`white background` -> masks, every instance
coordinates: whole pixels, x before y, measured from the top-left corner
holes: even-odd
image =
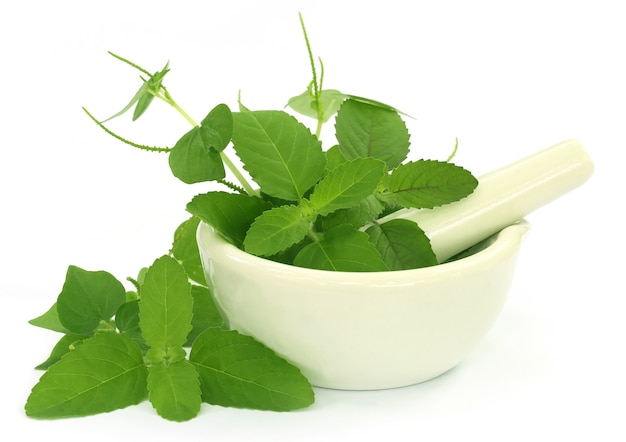
[[[0,290],[3,311],[0,415],[4,435],[51,440],[215,440],[357,440],[364,437],[391,440],[453,441],[477,437],[484,441],[626,440],[625,312],[623,216],[626,109],[625,26],[619,1],[382,1],[105,1],[4,1],[0,7],[0,176],[2,255]],[[297,13],[303,12],[315,54],[322,57],[326,68],[325,87],[386,102],[416,117],[408,121],[414,158],[446,159],[458,136],[460,145],[456,161],[479,175],[570,137],[581,140],[597,164],[595,174],[587,184],[527,217],[534,226],[523,247],[514,284],[500,318],[480,346],[457,368],[435,380],[407,388],[373,392],[347,392],[316,389],[316,405],[302,411],[282,414],[204,406],[199,417],[182,425],[160,419],[148,403],[95,417],[43,421],[26,418],[22,406],[40,374],[32,368],[44,359],[58,335],[26,324],[56,300],[69,263],[91,270],[107,270],[122,280],[167,251],[174,228],[185,218],[184,204],[207,186],[185,186],[170,175],[165,155],[144,153],[115,141],[95,126],[80,109],[85,106],[102,120],[122,108],[140,85],[135,71],[106,54],[110,49],[155,72],[170,60],[172,70],[164,82],[177,101],[198,121],[220,101],[235,108],[238,90],[248,108],[282,108],[288,98],[303,91],[311,77]],[[139,143],[169,147],[190,127],[171,109],[157,101],[145,116],[133,124],[128,116],[110,123],[112,128]]]

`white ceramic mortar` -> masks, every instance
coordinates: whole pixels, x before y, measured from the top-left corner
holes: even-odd
[[[231,328],[253,336],[299,367],[313,385],[330,388],[357,390],[393,388],[425,381],[452,369],[480,342],[498,316],[510,287],[521,242],[529,227],[523,216],[583,183],[592,174],[593,166],[586,152],[576,140],[569,140],[480,178],[477,190],[463,201],[427,211],[402,210],[392,216],[416,220],[430,237],[436,255],[442,261],[487,238],[484,248],[468,257],[427,268],[400,271],[365,273],[320,271],[285,265],[248,254],[227,242],[208,225],[201,223],[197,235],[202,262],[216,301]]]

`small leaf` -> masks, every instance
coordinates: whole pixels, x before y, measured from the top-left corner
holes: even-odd
[[[188,211],[216,229],[219,233],[236,246],[242,248],[246,233],[254,219],[270,207],[268,203],[257,197],[240,194],[236,194],[225,192],[210,192],[205,194],[197,195],[186,205]]]
[[[477,186],[478,182],[469,171],[450,163],[431,160],[420,160],[414,162],[410,162],[402,165],[392,172],[389,181],[389,194],[383,194],[384,199],[399,204],[404,207],[421,208],[431,208],[457,201],[471,194]]]
[[[62,333],[71,333],[61,323],[58,316],[57,306],[56,301],[48,311],[36,318],[32,319],[28,321],[31,325]]]
[[[71,347],[84,339],[84,336],[75,335],[71,334],[67,334],[62,337],[53,348],[50,355],[47,360],[35,367],[37,369],[44,370],[48,368],[60,360],[62,356],[71,351]]]
[[[273,208],[260,215],[251,225],[244,242],[245,250],[249,253],[259,256],[271,256],[284,250],[303,239],[306,235],[309,229],[311,221],[306,218],[300,206],[288,205]]]
[[[60,323],[74,334],[89,335],[96,329],[101,321],[107,321],[113,316],[120,305],[125,302],[126,292],[122,284],[113,276],[109,273],[104,271],[87,271],[75,266],[69,266],[63,288],[57,299],[57,309]]]
[[[242,161],[245,168],[264,193],[290,201],[298,201],[325,173],[325,157],[321,147],[321,142],[303,125],[293,117],[282,111],[251,111],[233,113],[234,121],[233,142],[236,153]]]
[[[349,97],[337,90],[327,89],[329,90],[322,90],[320,96],[320,102],[322,106],[322,121],[327,122],[339,109],[344,100]],[[288,106],[300,114],[316,119],[318,119],[318,114],[317,103],[311,91],[307,90],[301,94],[288,100]]]
[[[277,411],[287,411],[306,407],[314,403],[314,393],[310,384],[297,367],[293,366],[264,345],[250,337],[232,330],[228,331],[214,328],[207,330],[198,337],[191,350],[190,360],[196,367],[199,373],[203,400],[208,403],[222,406]]]
[[[381,161],[371,158],[359,158],[339,165],[328,173],[314,188],[310,201],[317,213],[323,216],[340,209],[353,207],[360,201],[372,194],[385,174],[385,164]]]
[[[223,179],[225,176],[225,169],[219,151],[212,146],[212,131],[197,125],[180,138],[170,152],[168,161],[173,175],[185,183],[190,184]]]
[[[147,386],[149,393],[149,400],[159,415],[166,419],[179,422],[190,420],[196,416],[200,410],[202,401],[198,373],[193,365],[186,360],[182,360],[173,364],[166,365],[162,364],[150,366],[148,370]]]
[[[26,415],[33,417],[53,418],[91,415],[111,411],[140,403],[145,399],[147,391],[146,384],[147,372],[140,349],[130,338],[114,333],[99,333],[85,340],[73,350],[65,354],[60,361],[53,365],[43,374],[38,383],[34,386],[25,406]]]
[[[342,153],[349,160],[357,158],[373,157],[385,161],[389,170],[397,167],[406,157],[409,151],[409,133],[403,121],[397,112],[370,104],[351,99],[344,102],[336,118],[336,136]]]
[[[324,270],[353,272],[384,271],[388,268],[377,251],[364,232],[359,231],[348,225],[340,225],[326,232],[319,241],[311,244],[302,249],[294,260],[294,265],[302,267]]]
[[[373,243],[390,270],[401,270],[418,268],[437,265],[438,261],[432,249],[428,238],[415,222],[402,219],[396,219],[380,224],[376,223],[366,230],[371,242]]]
[[[217,327],[224,327],[225,323],[216,305],[213,297],[209,288],[195,285],[192,285],[191,290],[193,298],[193,308],[192,329],[187,338],[186,346],[191,346],[195,339],[208,328]]]
[[[227,147],[231,140],[233,129],[233,118],[232,113],[227,105],[223,104],[219,104],[211,110],[201,123],[201,128],[208,129],[205,133],[210,134],[210,143],[207,139],[207,141],[215,150],[222,151]]]
[[[180,262],[190,279],[202,285],[206,285],[206,280],[200,257],[196,236],[198,225],[200,220],[197,216],[193,216],[179,225],[175,232],[171,252],[174,258]]]
[[[146,342],[151,348],[162,349],[166,352],[182,346],[186,342],[186,338],[191,329],[191,323],[193,311],[193,301],[187,275],[181,265],[174,259],[168,256],[163,256],[155,261],[146,273],[144,282],[141,288],[141,298],[139,305],[140,328]]]
[[[139,325],[139,300],[133,300],[126,302],[119,307],[115,315],[115,324],[119,331],[132,339],[139,344],[142,349],[147,347]]]
[[[344,224],[348,224],[357,229],[374,220],[380,216],[384,209],[384,206],[375,195],[371,195],[360,201],[353,207],[338,210],[320,219],[321,226],[324,231],[330,230],[332,228]]]

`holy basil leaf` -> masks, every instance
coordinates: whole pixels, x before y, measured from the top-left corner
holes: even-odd
[[[171,252],[172,256],[181,263],[189,278],[199,284],[206,285],[206,280],[201,261],[196,236],[197,229],[200,221],[198,217],[193,216],[179,225],[175,232]]]
[[[331,170],[343,163],[347,161],[341,152],[339,145],[335,145],[325,151],[326,161],[326,166],[327,170]]]
[[[303,239],[306,235],[309,229],[311,221],[306,218],[301,207],[292,205],[287,205],[273,208],[260,215],[251,225],[244,242],[245,251],[260,256],[271,256],[284,250]]]
[[[186,206],[187,211],[199,218],[216,229],[219,233],[236,246],[241,248],[247,231],[252,223],[264,210],[269,209],[270,204],[257,197],[240,194],[236,194],[224,192],[210,192],[205,194],[197,195]]]
[[[121,334],[102,332],[82,341],[75,349],[67,353],[55,364],[49,367],[32,390],[25,407],[26,414],[31,417],[50,418],[84,416],[111,411],[137,404],[145,399],[147,391],[146,384],[147,373],[141,350],[131,339]]]
[[[62,333],[70,333],[70,331],[62,325],[59,319],[58,314],[56,301],[50,308],[50,309],[43,314],[35,318],[28,321],[31,325]]]
[[[264,193],[290,201],[298,201],[325,173],[325,158],[320,142],[307,128],[293,117],[282,111],[250,111],[250,112],[233,113],[234,121],[233,142],[236,153],[242,161],[245,168]]]
[[[224,150],[230,142],[233,130],[233,120],[232,113],[226,104],[219,104],[211,110],[205,118],[201,122],[200,126],[204,129],[207,144],[219,151]]]
[[[183,268],[176,260],[168,256],[164,256],[155,260],[146,273],[144,282],[141,288],[141,299],[139,303],[140,328],[146,342],[151,348],[165,351],[165,356],[169,357],[171,351],[183,346],[190,331],[193,311],[193,301],[190,284]]]
[[[169,164],[173,175],[185,183],[190,184],[223,179],[225,176],[225,169],[219,152],[213,145],[221,143],[221,136],[216,141],[214,131],[200,126],[196,126],[180,138],[172,149],[169,154]]]
[[[251,337],[243,335],[235,331],[213,328],[207,330],[198,337],[194,343],[190,355],[190,360],[196,367],[199,373],[203,400],[208,403],[221,406],[279,411],[286,411],[308,407],[314,402],[314,393],[310,384],[299,369],[278,356],[273,351]]]
[[[188,334],[185,346],[191,346],[195,339],[204,331],[208,328],[215,327],[224,327],[225,323],[216,305],[211,292],[207,287],[192,285],[191,290],[193,301],[192,331]]]
[[[142,349],[146,349],[147,345],[143,337],[139,323],[139,300],[131,300],[133,301],[128,301],[119,307],[115,315],[115,324],[119,331],[132,339],[139,344]]]
[[[308,90],[301,94],[288,100],[288,106],[300,114],[317,119],[321,113],[322,118],[322,122],[327,122],[339,109],[343,102],[348,96],[337,90],[327,89],[329,90],[322,90],[320,94],[320,103],[322,108],[320,113],[317,108],[317,102],[311,90]]]
[[[63,288],[57,299],[57,311],[61,324],[71,332],[80,335],[89,335],[97,328],[101,321],[108,321],[115,313],[118,308],[126,299],[126,292],[122,284],[113,276],[109,273],[104,271],[87,271],[75,266],[69,266]]]
[[[82,336],[70,334],[65,334],[55,345],[52,350],[47,360],[35,367],[36,369],[45,370],[60,360],[62,356],[71,351],[72,346],[86,338]]]
[[[372,194],[385,174],[385,165],[382,161],[371,158],[359,158],[339,165],[328,173],[315,187],[310,198],[311,205],[319,215],[323,216],[340,209],[353,207],[360,201]]]
[[[406,157],[409,151],[409,134],[404,122],[397,112],[370,104],[351,99],[345,101],[342,105],[337,116],[335,126],[337,139],[342,153],[348,160],[358,158],[372,157],[385,161],[389,170],[397,167]]]
[[[320,219],[319,223],[321,224],[323,230],[325,231],[342,224],[348,224],[357,229],[374,220],[383,212],[384,206],[375,195],[371,195],[360,201],[353,207],[338,210]]]
[[[391,201],[404,207],[421,208],[431,208],[460,200],[473,192],[478,183],[475,177],[468,171],[451,163],[432,160],[420,160],[401,165],[392,172],[389,180],[388,193],[383,194],[384,200]]]
[[[169,365],[161,364],[153,365],[148,368],[147,386],[149,393],[149,400],[159,415],[166,419],[179,422],[190,420],[196,416],[200,410],[202,401],[198,373],[194,365],[185,359]]]
[[[363,232],[359,231],[348,225],[340,225],[326,232],[319,241],[312,243],[301,250],[294,260],[294,265],[309,268],[323,270],[355,272],[382,271],[389,270],[376,249],[369,241],[367,235]]]
[[[376,223],[365,231],[380,254],[383,260],[391,270],[402,270],[418,268],[436,265],[438,264],[437,258],[431,248],[429,239],[416,223],[409,220],[397,219],[381,224]]]

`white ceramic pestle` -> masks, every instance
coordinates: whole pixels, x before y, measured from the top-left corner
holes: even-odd
[[[398,218],[413,220],[422,228],[430,239],[432,247],[439,261],[442,262],[508,226],[517,222],[533,211],[556,199],[584,183],[593,174],[594,166],[587,152],[577,140],[567,140],[522,159],[478,178],[480,184],[471,195],[461,201],[432,209],[403,209],[379,220],[379,223]]]

